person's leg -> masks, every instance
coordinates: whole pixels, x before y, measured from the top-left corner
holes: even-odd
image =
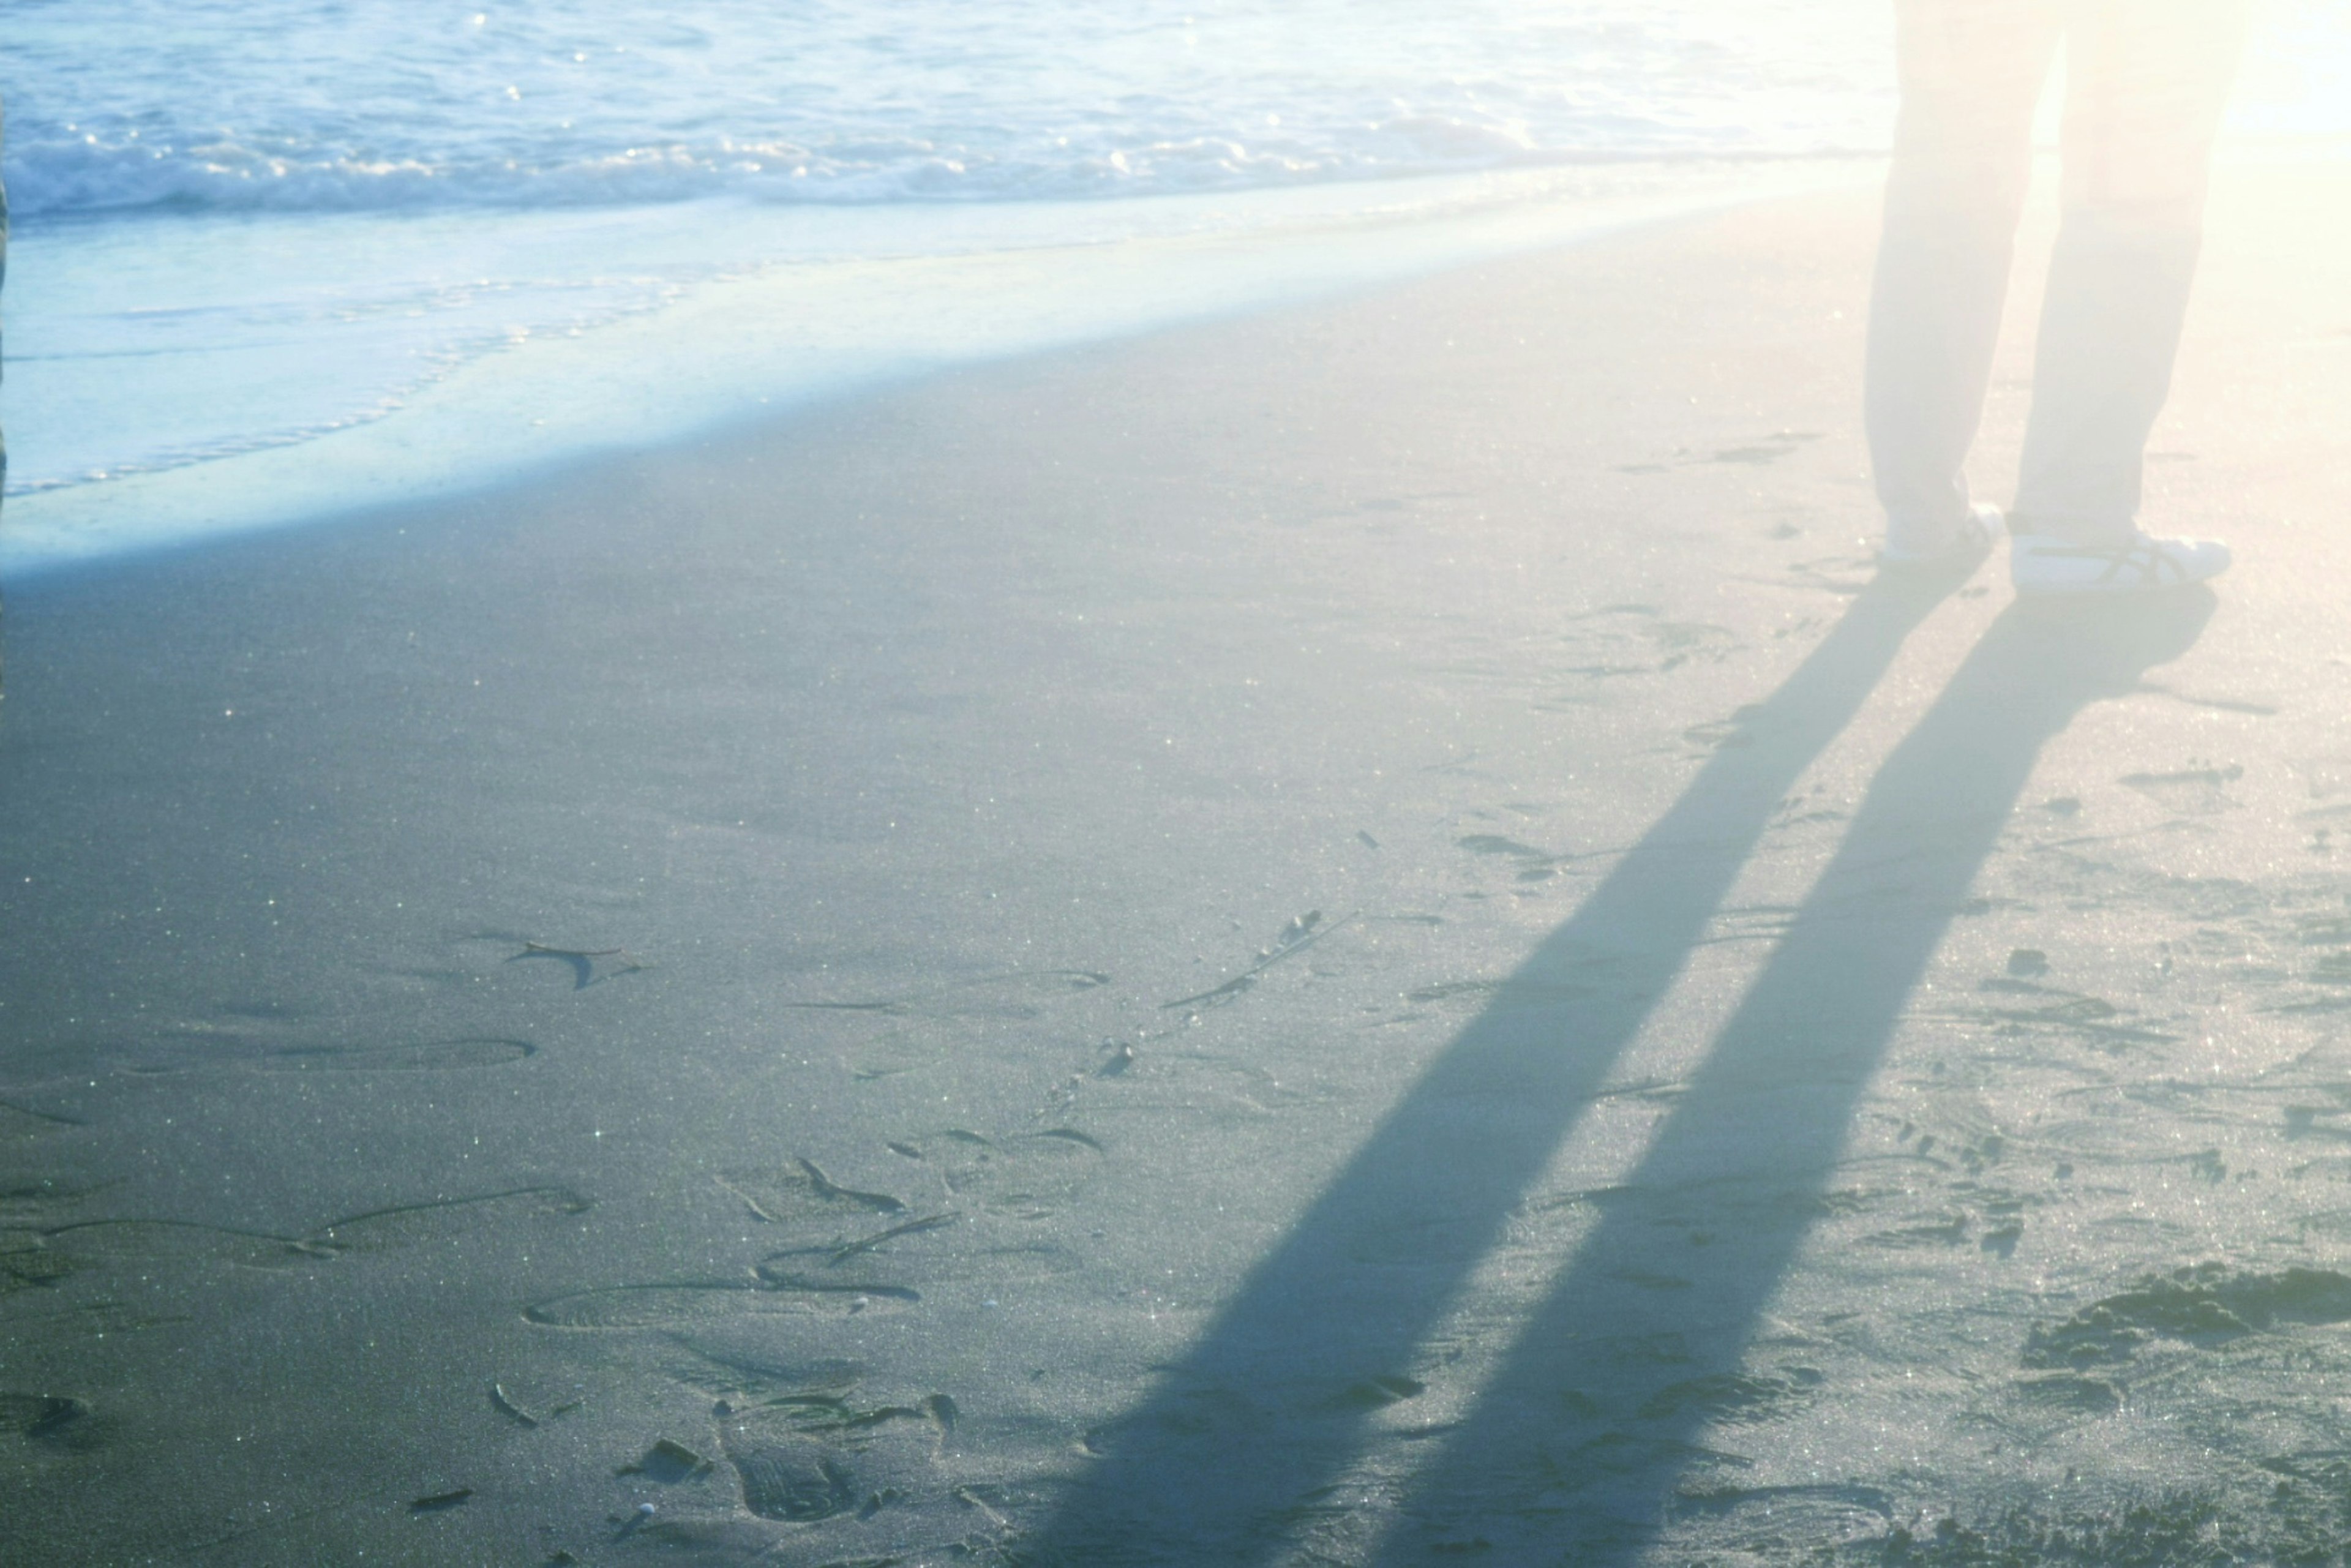
[[[1896,0],[1900,114],[1872,299],[1865,367],[1865,421],[1877,493],[1886,516],[1889,556],[1930,556],[1956,543],[1971,513],[1962,466],[1980,422],[2009,276],[2014,234],[2030,175],[2032,121],[2060,28],[2053,0]]]
[[[2011,523],[2013,531],[2081,547],[2118,548],[2137,539],[2145,444],[2166,398],[2199,251],[2209,156],[2246,28],[2243,0],[2073,0],[2065,31],[2069,81],[2064,135],[2064,211],[2037,341],[2034,389]]]

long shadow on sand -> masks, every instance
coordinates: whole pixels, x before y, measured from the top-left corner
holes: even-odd
[[[2010,608],[1992,626],[1928,714],[1882,766],[1839,849],[1631,1177],[1611,1194],[1598,1223],[1466,1423],[1417,1474],[1381,1564],[1425,1561],[1435,1542],[1483,1541],[1497,1560],[1623,1563],[1652,1538],[1711,1417],[1773,1385],[1740,1374],[1755,1330],[1826,1197],[1857,1099],[1876,1071],[1911,994],[1999,837],[2042,749],[2089,703],[2131,691],[2147,667],[2179,656],[2199,636],[2214,601],[2204,590],[2133,602]]]
[[[1255,1563],[1273,1555],[1347,1504],[1325,1492],[1365,1446],[1381,1394],[1408,1390],[1425,1340],[1688,956],[1787,791],[1865,699],[1941,590],[1883,580],[1867,590],[1778,692],[1750,710],[1683,795],[1438,1058],[1139,1410],[1091,1439],[1100,1458],[1023,1554],[1036,1563]],[[1525,1506],[1531,1491],[1579,1512],[1543,1473],[1527,1475],[1528,1443],[1574,1443],[1558,1398],[1579,1384],[1593,1335],[1681,1335],[1675,1381],[1735,1369],[1754,1316],[1785,1269],[1858,1088],[2043,744],[2094,697],[2129,688],[2144,666],[2185,650],[2210,610],[2205,596],[2055,618],[2005,613],[1880,776],[1835,862],[1644,1167],[1637,1188],[1676,1191],[1692,1211],[1741,1197],[1702,1184],[1745,1158],[1798,1199],[1761,1208],[1737,1243],[1716,1251],[1671,1312],[1608,1278],[1645,1239],[1649,1212],[1610,1215],[1476,1415],[1431,1460],[1411,1511],[1429,1521]],[[1649,1518],[1673,1480],[1672,1453],[1703,1416],[1696,1406],[1644,1427],[1656,1462],[1619,1467],[1609,1513]],[[1652,1408],[1655,1396],[1628,1383],[1607,1400]]]

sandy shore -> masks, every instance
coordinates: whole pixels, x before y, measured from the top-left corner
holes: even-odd
[[[793,423],[606,464],[473,503],[243,540],[10,585],[0,779],[0,1558],[28,1563],[1501,1563],[2330,1560],[2351,1524],[2351,643],[2342,614],[2351,341],[2332,252],[2351,177],[2314,169],[2231,173],[2150,486],[2150,523],[2231,538],[2242,562],[2217,593],[2075,617],[2020,612],[1998,570],[1929,590],[1872,586],[1855,383],[1873,207],[1843,196],[1769,205],[1307,308],[953,375]],[[1999,498],[2022,416],[2032,296],[2022,295],[1977,472]]]

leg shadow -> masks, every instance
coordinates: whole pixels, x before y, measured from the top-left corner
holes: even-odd
[[[1994,624],[1918,726],[1890,755],[1812,894],[1627,1183],[1613,1192],[1593,1231],[1465,1424],[1416,1481],[1381,1563],[1421,1563],[1436,1539],[1482,1536],[1498,1562],[1625,1563],[1650,1541],[1722,1390],[1734,1388],[1747,1346],[1821,1207],[1857,1100],[1877,1067],[1909,997],[2004,826],[2043,747],[2090,702],[2130,691],[2147,666],[2179,656],[2199,634],[2213,601],[2201,590],[2132,601],[2011,608]],[[1667,1258],[1673,1289],[1658,1289]]]
[[[1099,1458],[1022,1555],[1036,1563],[1254,1563],[1276,1552],[1294,1534],[1301,1500],[1332,1480],[1365,1442],[1364,1404],[1348,1391],[1404,1371],[1658,998],[1675,980],[1782,800],[1874,689],[1907,635],[1954,585],[1882,578],[1857,597],[1832,632],[1767,701],[1740,713],[1734,732],[1657,823],[1530,958],[1419,1080],[1138,1410],[1089,1439]]]

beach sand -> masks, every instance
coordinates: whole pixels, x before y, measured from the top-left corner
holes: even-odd
[[[2016,607],[1995,560],[1970,584],[1874,584],[1856,385],[1875,204],[1838,195],[1750,207],[1324,304],[955,373],[808,417],[585,467],[473,501],[137,558],[9,585],[0,789],[0,1556],[11,1563],[1400,1563],[2332,1561],[2351,1523],[2351,724],[2346,487],[2351,339],[2337,258],[2351,177],[2322,166],[2230,172],[2175,395],[2150,463],[2150,526],[2231,538],[2241,561],[2216,592],[2067,612]],[[2022,418],[2032,296],[2022,286],[1976,472],[1997,499]]]

